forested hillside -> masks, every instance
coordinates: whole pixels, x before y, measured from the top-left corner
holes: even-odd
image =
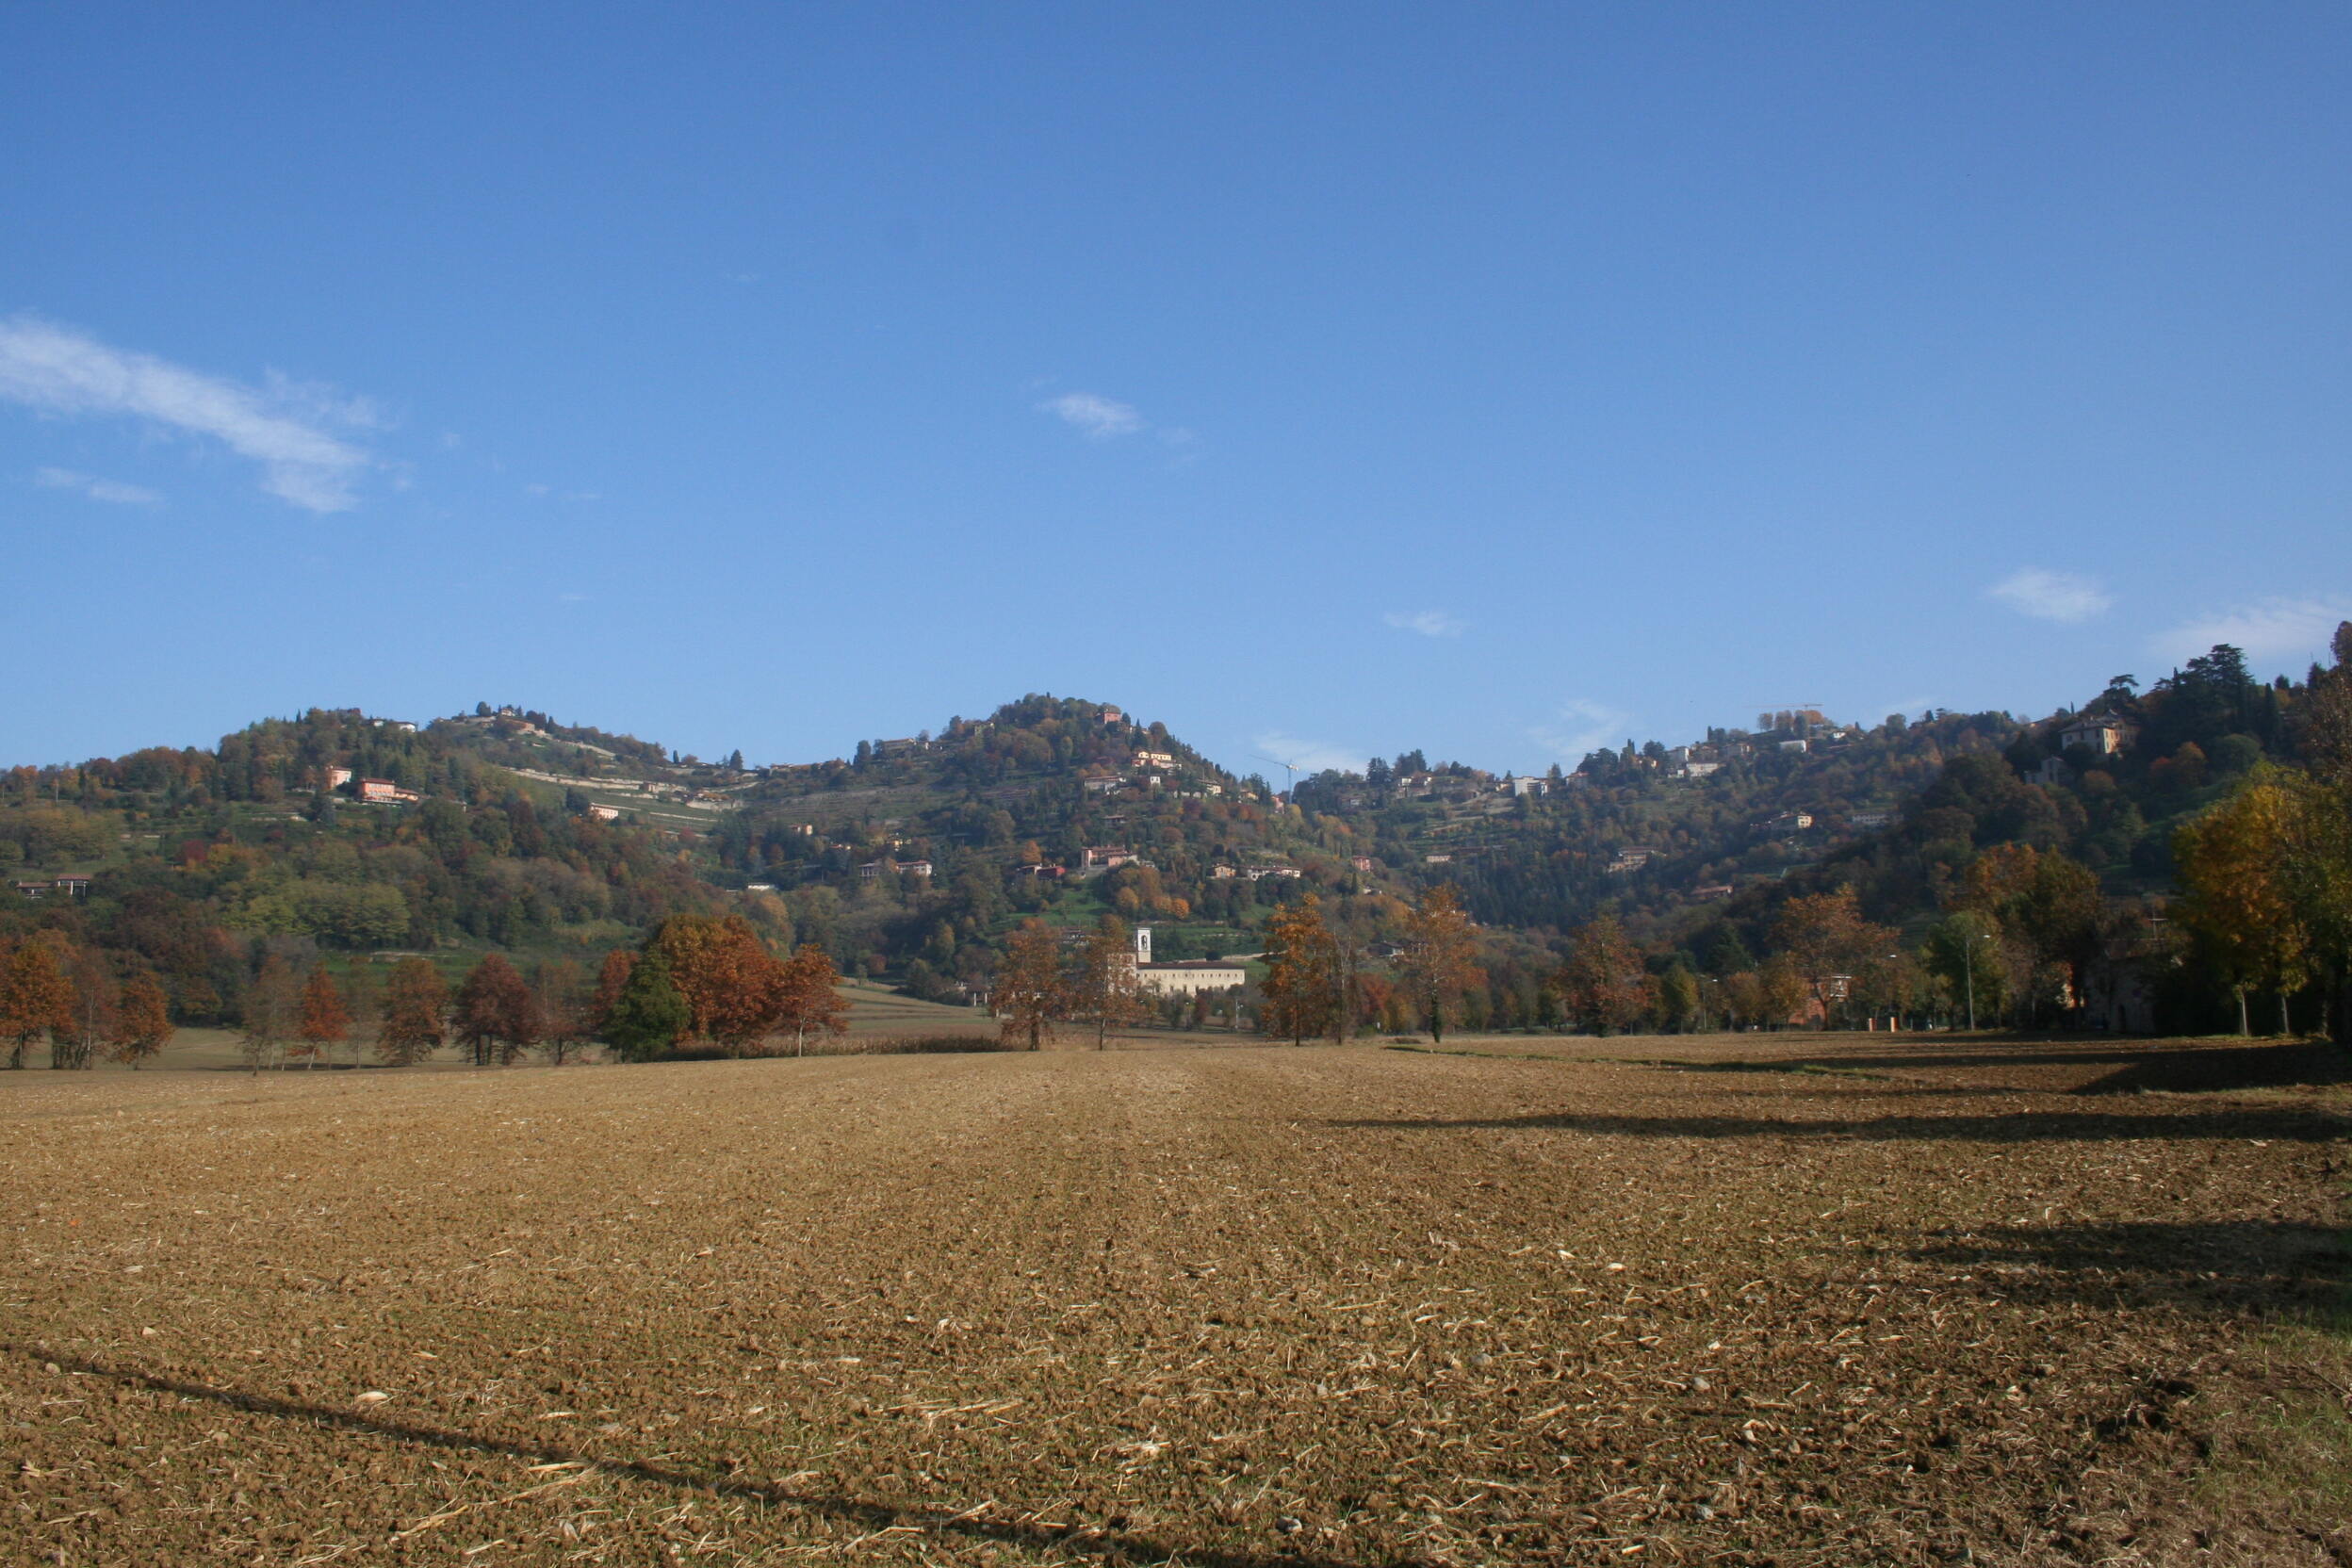
[[[2027,723],[2004,713],[1893,715],[1869,727],[1788,711],[1679,747],[1628,743],[1538,778],[1500,776],[1412,752],[1300,779],[1285,798],[1260,777],[1233,776],[1167,732],[1097,702],[1035,695],[914,737],[859,743],[851,757],[811,764],[703,763],[649,743],[489,705],[421,727],[335,710],[253,724],[209,749],[155,749],[0,778],[0,944],[43,939],[117,984],[145,975],[182,1022],[233,1022],[270,958],[295,970],[410,953],[458,973],[493,950],[577,977],[678,915],[735,915],[776,953],[821,947],[839,967],[940,1002],[984,995],[1023,920],[1077,934],[1110,917],[1152,926],[1162,959],[1260,953],[1273,915],[1308,899],[1368,977],[1338,1008],[1396,1027],[1414,1021],[1380,977],[1383,956],[1433,889],[1453,888],[1478,928],[1478,962],[1450,1004],[1473,1026],[1778,1021],[1786,1017],[2011,1018],[2203,1026],[2262,984],[2291,1000],[2336,972],[2317,951],[2301,966],[2234,956],[2168,914],[2177,846],[2278,769],[2304,776],[2333,671],[2260,681],[2224,646],[2148,686],[2121,677],[2075,710]],[[1606,1008],[1572,980],[1579,966],[1616,977]]]

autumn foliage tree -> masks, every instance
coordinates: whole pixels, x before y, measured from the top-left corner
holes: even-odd
[[[1447,1007],[1477,976],[1476,945],[1471,923],[1452,885],[1440,885],[1427,890],[1407,918],[1404,950],[1399,966],[1401,976],[1427,1021],[1434,1042],[1442,1042]]]
[[[1023,1042],[1029,1051],[1039,1050],[1042,1040],[1051,1037],[1055,1022],[1069,1015],[1069,993],[1062,969],[1060,940],[1041,921],[1024,921],[1009,939],[991,989],[991,1000],[1003,1037],[1009,1042]]]
[[[10,1043],[9,1069],[23,1070],[29,1048],[45,1033],[73,1029],[75,998],[64,960],[66,942],[57,932],[41,931],[15,944],[0,963],[0,1032]]]
[[[600,963],[592,998],[588,1004],[592,1032],[598,1037],[604,1037],[605,1026],[629,979],[637,960],[634,949],[616,948],[608,952]]]
[[[1604,1036],[1634,1029],[1649,1015],[1658,999],[1656,984],[1643,966],[1640,953],[1625,937],[1613,916],[1604,915],[1579,929],[1557,982],[1571,1020],[1593,1034]]]
[[[677,914],[663,923],[647,944],[647,954],[659,954],[667,966],[669,978],[688,1009],[688,1035],[711,1041],[731,1054],[744,1054],[782,1023],[786,999],[786,969],[741,916],[710,917]]]
[[[783,1005],[779,1024],[794,1031],[794,1054],[805,1053],[807,1037],[812,1032],[837,1036],[846,1031],[849,1015],[837,991],[840,974],[829,954],[815,942],[803,942],[784,963]]]
[[[386,985],[382,1005],[378,1048],[381,1058],[389,1066],[408,1066],[426,1059],[447,1040],[448,988],[437,967],[423,958],[406,958],[395,966]]]
[[[345,999],[324,964],[314,965],[303,985],[297,1031],[305,1056],[312,1066],[326,1054],[332,1046],[349,1037],[351,1020]]]
[[[51,1030],[53,1069],[86,1070],[92,1066],[98,1052],[111,1041],[118,1022],[119,988],[106,955],[90,948],[73,948],[66,955],[66,973],[72,996],[67,1028]]]
[[[1106,915],[1079,949],[1074,973],[1070,977],[1070,999],[1074,1010],[1093,1021],[1096,1050],[1105,1050],[1109,1030],[1135,1021],[1142,1009],[1137,961],[1131,932],[1116,915]]]
[[[2292,891],[2287,851],[2295,804],[2286,790],[2266,778],[2253,784],[2178,831],[2174,847],[2183,895],[2173,906],[2177,920],[2236,997],[2240,1033],[2249,1033],[2247,991],[2269,990],[2278,997],[2281,1034],[2288,1031],[2287,996],[2307,982],[2311,935]]]
[[[152,974],[141,972],[134,975],[122,988],[113,1044],[115,1057],[136,1069],[156,1054],[169,1043],[174,1032],[164,989]]]
[[[1857,895],[1851,887],[1790,899],[1782,908],[1773,925],[1776,945],[1794,961],[1816,1010],[1824,1023],[1851,989],[1855,977],[1870,961],[1891,954],[1900,936],[1895,931],[1867,921],[1860,912]]]
[[[534,970],[531,982],[538,1002],[542,1028],[540,1045],[551,1066],[563,1066],[595,1036],[596,1014],[592,1010],[592,998],[579,965],[560,958],[542,961]]]
[[[1264,997],[1259,1025],[1266,1034],[1290,1037],[1295,1045],[1330,1031],[1339,1008],[1339,944],[1326,923],[1318,895],[1310,893],[1278,909],[1266,922],[1265,960],[1268,968],[1260,987]]]
[[[455,998],[454,1027],[459,1041],[471,1049],[476,1066],[488,1065],[494,1058],[502,1065],[513,1063],[538,1041],[543,1030],[537,996],[504,955],[493,951],[482,957],[461,984]]]

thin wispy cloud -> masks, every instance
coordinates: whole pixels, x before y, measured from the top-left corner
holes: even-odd
[[[2307,598],[2275,597],[2189,620],[2157,636],[2151,645],[2162,657],[2180,662],[2202,654],[2220,643],[2237,646],[2252,659],[2267,661],[2304,661],[2325,655],[2338,624],[2352,617],[2352,598],[2330,596]]]
[[[1561,704],[1551,721],[1535,727],[1527,733],[1534,742],[1563,760],[1579,761],[1590,753],[1621,741],[1633,715],[1591,699],[1577,698]]]
[[[1293,764],[1301,776],[1326,770],[1361,773],[1368,762],[1368,753],[1324,742],[1298,738],[1280,731],[1264,732],[1253,737],[1252,747],[1261,759]]]
[[[1441,610],[1425,610],[1412,612],[1393,612],[1383,615],[1383,622],[1391,628],[1413,632],[1426,637],[1436,638],[1459,636],[1465,629],[1465,623]]]
[[[1102,440],[1135,433],[1149,427],[1135,407],[1093,393],[1072,392],[1050,399],[1037,406],[1042,412],[1051,413],[1092,439]]]
[[[1988,596],[2029,617],[2060,623],[2080,623],[2106,612],[2115,602],[2097,580],[2084,576],[2027,566],[1987,590]]]
[[[274,378],[261,389],[194,371],[154,356],[113,348],[85,335],[27,316],[0,320],[0,398],[49,414],[129,417],[184,434],[216,440],[262,467],[264,490],[295,506],[322,514],[344,511],[357,504],[353,487],[369,462],[368,453],[322,427],[371,424],[374,418],[367,405],[318,386]]]
[[[107,480],[59,467],[41,467],[34,473],[35,482],[44,487],[75,491],[91,498],[108,503],[148,506],[158,505],[164,499],[160,493],[147,487]]]

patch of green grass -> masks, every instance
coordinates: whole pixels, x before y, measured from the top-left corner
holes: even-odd
[[[2258,1501],[2265,1511],[2305,1521],[2316,1531],[2331,1530],[2352,1516],[2352,1228],[2336,1232],[2339,1283],[2330,1300],[2295,1323],[2270,1331],[2248,1348],[2261,1363],[2259,1403],[2213,1411],[2212,1456],[2197,1482],[2197,1499],[2209,1507],[2243,1510],[2248,1500]],[[2339,1200],[2352,1205],[2352,1188]]]

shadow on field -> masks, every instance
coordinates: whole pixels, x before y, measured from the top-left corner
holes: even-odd
[[[1694,1115],[1645,1116],[1559,1113],[1496,1118],[1353,1119],[1324,1123],[1336,1128],[1402,1130],[1555,1130],[1656,1138],[1721,1138],[1784,1137],[1857,1141],[1941,1140],[2000,1142],[2074,1141],[2092,1142],[2146,1139],[2268,1139],[2318,1142],[2352,1135],[2352,1120],[2321,1112],[2289,1108],[2249,1108],[2167,1115],[2071,1112],[1802,1119]]]
[[[1707,1061],[1663,1058],[1645,1061],[1642,1065],[1675,1070],[1702,1073],[1837,1071],[1852,1070],[1956,1069],[1997,1066],[2059,1066],[2140,1063],[2148,1055],[2147,1052],[2117,1050],[2058,1053],[2004,1050],[1977,1053],[1946,1051],[1915,1053],[1850,1054],[1827,1053],[1775,1058]]]
[[[2289,1041],[2167,1048],[2152,1044],[2137,1048],[2109,1044],[2092,1050],[2066,1040],[2045,1042],[2038,1050],[2006,1039],[1984,1051],[1953,1046],[1926,1051],[1815,1052],[1785,1057],[1695,1060],[1674,1058],[1644,1059],[1641,1065],[1690,1073],[1850,1073],[1858,1077],[1876,1070],[2017,1067],[2115,1069],[2070,1092],[2084,1095],[2157,1091],[2197,1092],[2293,1085],[2330,1085],[2352,1081],[2352,1053],[2325,1042]]]
[[[0,1348],[28,1360],[134,1388],[204,1401],[253,1415],[299,1421],[393,1442],[511,1458],[549,1465],[573,1465],[668,1489],[719,1494],[848,1523],[871,1531],[911,1527],[935,1534],[1064,1551],[1115,1564],[1156,1564],[1178,1560],[1209,1568],[1355,1568],[1345,1560],[1287,1552],[1268,1554],[1172,1546],[1112,1530],[1038,1523],[1002,1522],[940,1509],[901,1506],[837,1494],[811,1494],[723,1476],[691,1474],[641,1462],[603,1459],[549,1446],[514,1443],[434,1428],[377,1419],[364,1414],[184,1380],[14,1344]]]
[[[1988,1283],[2009,1297],[2054,1294],[2099,1305],[2161,1303],[2204,1314],[2273,1316],[2332,1315],[2341,1309],[2352,1265],[2344,1232],[2313,1223],[2251,1221],[2129,1222],[2011,1228],[1951,1234],[1904,1253],[1915,1261],[1986,1271]]]
[[[2262,1086],[2334,1085],[2352,1081],[2352,1053],[2327,1042],[2288,1041],[2262,1045],[2226,1046],[2145,1054],[2121,1069],[2074,1091],[2085,1095],[2158,1091],[2206,1092]]]

